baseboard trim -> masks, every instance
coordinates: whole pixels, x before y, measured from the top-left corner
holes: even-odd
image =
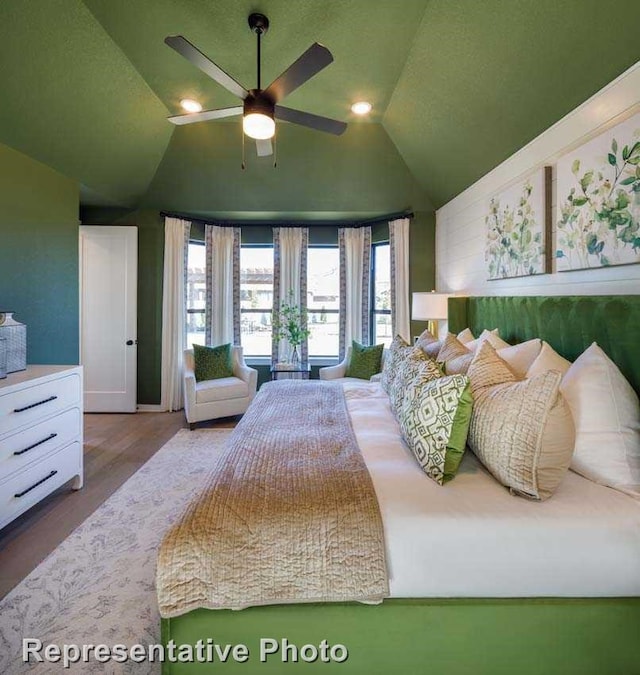
[[[137,412],[145,413],[167,412],[161,405],[157,404],[137,404]]]

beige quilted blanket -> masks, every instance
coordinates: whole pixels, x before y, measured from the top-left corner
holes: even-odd
[[[282,381],[264,385],[231,437],[206,486],[179,521],[167,532],[158,555],[157,590],[161,616],[174,617],[196,608],[235,609],[258,605],[334,601],[377,601],[389,595],[382,523],[372,482],[353,433],[341,385],[328,382]]]

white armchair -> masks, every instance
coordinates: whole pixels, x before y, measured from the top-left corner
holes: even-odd
[[[257,370],[249,367],[245,364],[241,347],[232,345],[232,358],[233,376],[219,379],[196,382],[194,371],[194,358],[192,349],[184,350],[184,390],[185,414],[191,430],[196,422],[245,413],[255,395],[257,388]]]
[[[346,372],[350,361],[352,348],[348,346],[344,359],[336,365],[324,367],[319,369],[319,376],[320,380],[329,380],[343,382],[363,382],[364,380],[352,377],[346,377]],[[388,350],[384,348],[381,361],[381,371],[384,366],[388,351]],[[380,372],[372,377],[370,381],[374,382],[380,379]]]

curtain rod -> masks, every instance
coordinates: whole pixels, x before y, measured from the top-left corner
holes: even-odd
[[[268,227],[294,227],[327,226],[357,228],[383,223],[400,218],[413,218],[415,214],[411,211],[406,211],[389,214],[370,219],[359,221],[342,221],[338,220],[334,221],[309,221],[301,220],[297,222],[267,221],[233,220],[208,220],[200,218],[195,218],[185,214],[161,211],[160,215],[164,217],[172,217],[187,220],[193,223],[223,227],[255,227],[259,226]]]

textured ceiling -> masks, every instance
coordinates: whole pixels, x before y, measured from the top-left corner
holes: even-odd
[[[384,125],[416,179],[426,189],[436,207],[441,206],[607,84],[640,59],[640,0],[429,0],[408,59],[384,118]]]
[[[2,0],[0,7],[0,141],[79,181],[84,204],[154,207],[199,212],[372,212],[408,207],[419,209],[443,204],[637,61],[640,55],[637,27],[640,23],[640,2],[633,0],[325,0]],[[165,35],[182,33],[245,86],[255,86],[255,39],[245,23],[251,10],[267,13],[272,25],[263,42],[263,84],[268,84],[315,40],[329,46],[336,61],[285,100],[287,105],[351,122],[347,133],[339,139],[280,123],[278,171],[267,161],[255,159],[248,144],[249,169],[240,173],[240,127],[227,122],[210,122],[176,129],[165,120],[184,96],[197,97],[206,108],[234,105],[238,101],[163,44]],[[363,97],[375,105],[369,124],[353,118],[348,105]]]

